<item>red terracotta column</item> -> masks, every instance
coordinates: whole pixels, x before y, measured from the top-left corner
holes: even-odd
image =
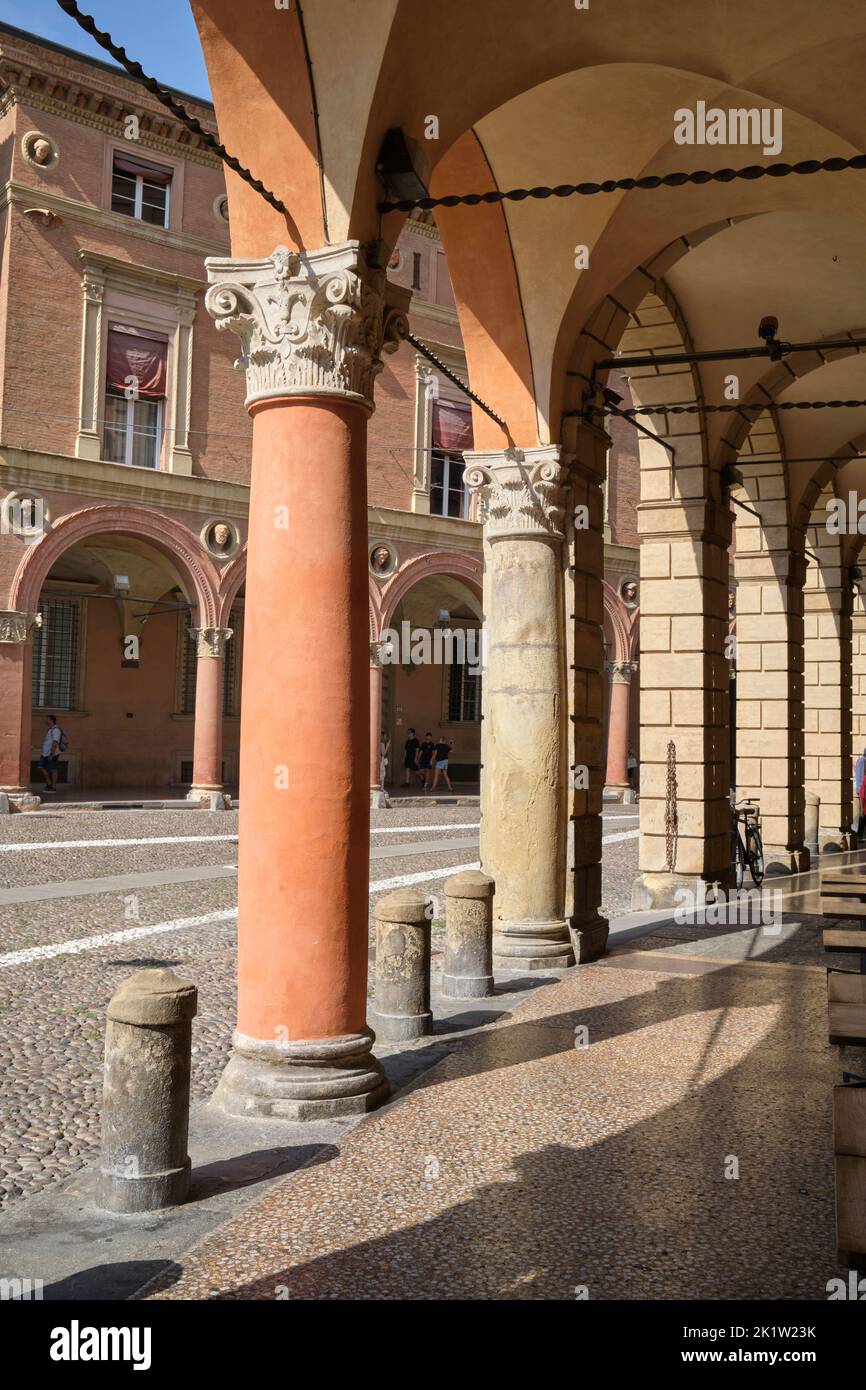
[[[29,798],[32,689],[32,633],[38,617],[33,613],[2,611],[0,615],[0,790],[16,803]]]
[[[381,656],[384,642],[370,642],[370,773],[371,807],[386,806],[386,795],[381,776],[381,758],[380,751],[382,708],[383,668]]]
[[[629,708],[631,677],[637,666],[634,662],[610,661],[605,663],[610,679],[610,694],[607,761],[605,786],[628,788],[627,760],[629,743]]]
[[[232,629],[204,628],[190,630],[190,638],[196,642],[196,658],[197,662],[193,768],[192,784],[188,795],[188,799],[197,799],[222,790],[222,746],[225,656],[226,643],[232,636]]]
[[[312,1119],[362,1112],[384,1098],[388,1089],[365,1021],[368,935],[370,700],[366,486],[366,429],[381,350],[405,330],[405,320],[385,305],[385,273],[368,265],[358,242],[297,254],[279,250],[263,261],[210,260],[207,305],[218,325],[240,333],[254,430],[244,638],[244,693],[241,722],[238,960],[238,1020],[233,1052],[214,1099],[230,1113]]]

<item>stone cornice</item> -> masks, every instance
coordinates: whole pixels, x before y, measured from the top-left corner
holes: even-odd
[[[248,485],[201,477],[195,477],[86,459],[0,446],[0,483],[13,488],[24,488],[39,492],[67,492],[77,496],[115,502],[140,502],[153,508],[200,512],[245,520],[248,514],[249,490]]]
[[[115,235],[119,232],[165,247],[203,257],[223,253],[226,249],[226,243],[172,230],[152,227],[124,214],[115,213],[89,203],[59,195],[37,186],[11,181],[5,184],[0,195],[0,210],[7,206],[22,204],[33,207],[34,203],[59,217],[99,227]]]
[[[39,71],[32,61],[13,57],[4,42],[0,48],[0,80],[5,83],[0,99],[0,118],[16,105],[23,105],[114,135],[123,135],[123,116],[131,113],[138,116],[143,125],[140,141],[141,147],[168,154],[216,169],[221,169],[221,161],[207,149],[197,144],[197,138],[153,101],[144,88],[129,94],[76,72]],[[203,126],[214,125],[213,118],[209,123],[207,106],[201,105],[198,112]],[[35,75],[42,85],[41,91],[28,85]],[[89,99],[85,107],[74,104],[83,93]],[[58,89],[65,93],[61,98],[51,95]],[[118,73],[118,79],[123,82],[123,73]],[[183,104],[191,105],[188,97]]]
[[[205,278],[199,279],[119,259],[87,248],[79,249],[78,257],[84,267],[98,269],[112,285],[128,282],[130,289],[140,288],[142,280],[147,280],[150,294],[174,300],[179,290],[195,295],[207,287]]]
[[[411,320],[423,318],[434,321],[447,323],[459,328],[459,317],[456,309],[429,301],[413,298],[410,314]],[[452,350],[456,350],[453,345],[448,345]]]
[[[371,539],[380,538],[417,544],[442,550],[457,550],[480,555],[482,551],[482,529],[480,523],[459,518],[438,517],[428,513],[412,512],[372,505],[368,509],[368,532]]]

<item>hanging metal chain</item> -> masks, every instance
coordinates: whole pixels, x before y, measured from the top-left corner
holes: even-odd
[[[674,741],[670,739],[667,749],[667,764],[665,825],[666,866],[669,873],[674,872],[677,848],[678,822],[677,799],[676,749]]]

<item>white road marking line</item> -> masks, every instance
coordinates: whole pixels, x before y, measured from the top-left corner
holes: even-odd
[[[607,835],[602,837],[602,845],[637,838],[640,834],[639,828],[623,832],[616,834]]]
[[[227,909],[187,918],[174,919],[169,921],[29,948],[0,955],[0,969],[66,955],[73,955],[111,945],[119,945],[151,936],[229,921],[236,918],[237,909]],[[370,882],[371,893],[419,882],[435,881],[467,869],[478,869],[478,862],[451,866],[441,869]]]
[[[420,824],[416,826],[376,827],[371,827],[371,834],[388,834],[426,832],[433,832],[451,830],[475,829],[479,828],[480,822],[464,823]]]
[[[238,837],[234,835],[223,835],[205,836],[192,836],[150,837],[134,839],[68,840],[54,842],[0,843],[0,852],[9,852],[27,850],[39,850],[74,849],[186,843],[237,842]]]
[[[443,879],[457,873],[467,870],[477,870],[481,865],[477,862],[449,866],[444,868],[393,877],[389,879],[375,881],[370,883],[370,893],[374,892]]]

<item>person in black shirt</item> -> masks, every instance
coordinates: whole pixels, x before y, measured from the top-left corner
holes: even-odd
[[[452,745],[440,731],[434,750],[434,775],[431,790],[435,791],[441,772],[450,793],[452,786],[448,774],[449,755]]]
[[[423,786],[425,791],[429,789],[432,758],[435,750],[435,745],[432,738],[432,734],[429,730],[425,735],[424,741],[420,744],[418,770],[421,777]]]
[[[415,729],[410,727],[404,747],[404,786],[411,786],[412,775],[418,771],[417,763],[420,746],[420,742],[417,738]]]

